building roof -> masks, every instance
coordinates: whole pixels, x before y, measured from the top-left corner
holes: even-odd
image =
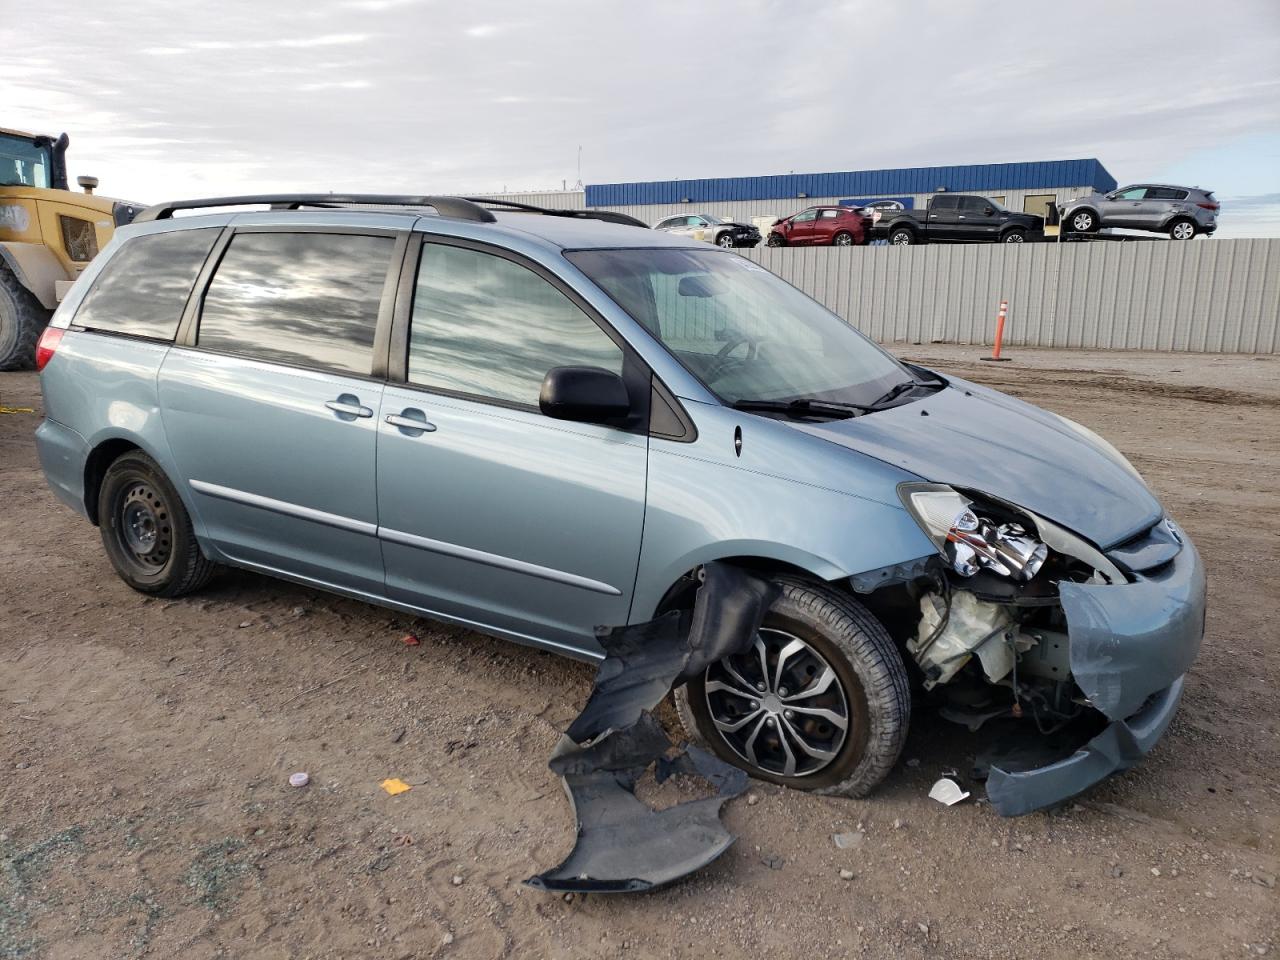
[[[1118,183],[1096,158],[1071,160],[890,169],[864,171],[587,185],[586,192],[587,207],[786,199],[848,195],[863,197],[934,193],[941,187],[950,192],[967,192],[1087,186],[1102,192],[1114,189]]]

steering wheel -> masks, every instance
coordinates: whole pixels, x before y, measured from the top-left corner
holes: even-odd
[[[704,375],[707,381],[714,381],[730,361],[732,352],[743,344],[749,344],[750,348],[745,359],[752,360],[757,357],[759,346],[767,338],[738,333],[732,335],[716,354],[715,358]]]

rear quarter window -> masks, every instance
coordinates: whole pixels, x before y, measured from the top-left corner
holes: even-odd
[[[239,233],[232,239],[205,294],[199,322],[197,345],[201,348],[273,362],[369,376],[377,319],[395,241],[385,236],[279,232]]]
[[[216,227],[144,235],[127,240],[103,268],[73,318],[72,324],[89,329],[160,340],[173,340],[194,282],[220,232]]]

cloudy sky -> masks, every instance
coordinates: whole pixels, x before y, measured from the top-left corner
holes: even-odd
[[[974,2],[738,0],[499,2],[488,0],[133,1],[115,5],[93,0],[0,0],[0,126],[71,135],[70,173],[98,175],[103,193],[142,201],[275,190],[443,191],[558,188],[581,177],[586,183],[969,163],[1097,157],[1121,182],[1147,179],[1206,186],[1224,200],[1221,236],[1280,236],[1280,0],[1166,0],[1162,2]]]

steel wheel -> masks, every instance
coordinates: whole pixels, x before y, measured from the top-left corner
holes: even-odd
[[[1175,240],[1189,240],[1194,238],[1195,234],[1195,226],[1189,221],[1183,220],[1175,223],[1172,227],[1170,233],[1171,238]]]
[[[1072,216],[1072,229],[1077,232],[1086,233],[1092,231],[1095,225],[1095,219],[1093,214],[1088,211],[1080,211]]]
[[[761,628],[750,651],[713,664],[706,672],[704,687],[709,715],[725,743],[742,759],[753,766],[782,777],[805,777],[823,770],[837,757],[849,733],[850,715],[847,699],[838,675],[826,659],[805,641],[780,630]]]
[[[150,484],[139,482],[130,487],[119,501],[118,522],[115,527],[119,544],[134,561],[147,568],[157,569],[164,566],[170,555],[172,546],[172,527],[169,517],[169,511],[164,501]]]
[[[734,245],[734,241],[732,235],[726,232],[721,234],[716,241],[717,245],[722,248],[732,248]]]

